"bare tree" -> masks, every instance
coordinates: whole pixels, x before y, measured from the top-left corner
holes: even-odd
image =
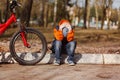
[[[95,8],[95,13],[96,17],[95,15],[96,19],[96,27],[98,30],[98,3],[97,5],[98,0],[95,0],[94,6]]]
[[[104,20],[107,19],[108,25],[108,30],[110,27],[110,18],[112,5],[113,1],[111,0],[102,0],[103,4],[103,12],[102,23],[101,30],[102,28],[103,30]]]
[[[85,0],[85,7],[84,20],[84,28],[87,29],[89,20],[90,10],[89,1],[91,0]]]
[[[107,10],[106,14],[107,12],[106,18],[107,16],[108,28],[109,30],[110,28],[110,19],[112,6],[113,1],[112,0],[108,0],[108,5],[106,6],[108,6]]]

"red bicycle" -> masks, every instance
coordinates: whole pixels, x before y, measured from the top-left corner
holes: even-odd
[[[26,27],[20,23],[19,25],[20,27],[19,31],[18,31],[15,33],[14,34],[11,39],[10,42],[10,46],[9,46],[12,57],[20,64],[25,65],[33,65],[41,61],[45,55],[47,50],[47,45],[46,40],[44,36],[41,32],[37,30],[32,28]],[[11,13],[12,13],[10,17],[5,23],[1,24],[0,25],[0,35],[4,33],[4,31],[8,28],[10,24],[17,21],[16,18],[15,12],[15,8],[18,6],[20,6],[20,5],[16,0],[12,0],[12,1],[10,5],[10,9]]]

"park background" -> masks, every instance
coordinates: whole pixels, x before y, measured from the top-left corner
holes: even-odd
[[[18,18],[17,20],[18,22],[21,21],[25,23],[27,27],[32,27],[37,29],[42,32],[45,36],[49,47],[51,46],[51,43],[54,38],[53,33],[53,29],[61,19],[66,19],[70,20],[72,26],[74,26],[75,32],[75,39],[77,42],[77,47],[75,52],[78,53],[111,53],[120,54],[120,10],[119,6],[120,2],[119,0],[18,0],[22,5],[22,7],[17,7],[16,13]],[[0,23],[3,23],[9,18],[10,14],[9,5],[10,0],[0,0]],[[18,23],[11,25],[9,29],[1,36],[0,37],[0,42],[1,42],[0,46],[3,47],[9,47],[3,43],[9,43],[10,38],[12,35],[18,28],[16,24]]]

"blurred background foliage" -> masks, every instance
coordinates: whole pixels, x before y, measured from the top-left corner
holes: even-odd
[[[22,5],[22,7],[20,8],[18,7],[16,11],[17,16],[18,20],[19,20],[26,23],[28,27],[30,23],[31,24],[37,25],[41,27],[55,26],[57,22],[58,22],[62,19],[66,19],[70,20],[72,25],[75,26],[81,27],[87,29],[91,27],[91,24],[92,22],[95,23],[94,26],[94,28],[98,29],[99,26],[99,29],[104,29],[104,25],[106,22],[107,28],[108,29],[110,29],[110,26],[115,27],[113,26],[117,26],[117,29],[119,29],[119,15],[120,11],[119,8],[113,8],[113,4],[114,0],[18,0]],[[0,23],[2,23],[6,21],[10,15],[9,6],[9,2],[12,0],[0,0]],[[78,25],[81,24],[83,25]],[[100,27],[99,25],[100,23]],[[92,21],[93,20],[95,21]]]
[[[53,34],[53,29],[61,19],[68,19],[71,23],[72,27],[73,25],[75,29],[75,38],[80,46],[84,45],[92,47],[94,46],[97,47],[103,47],[107,46],[120,47],[120,8],[115,8],[114,9],[113,4],[115,0],[18,0],[22,5],[22,7],[17,7],[16,10],[17,19],[18,23],[20,21],[26,24],[28,28],[29,27],[33,27],[41,31],[45,36],[48,43],[52,43],[50,42],[54,39]],[[8,3],[12,0],[0,0],[0,23],[4,23],[9,17],[10,15],[9,6],[10,4]],[[12,35],[18,28],[13,24],[5,33],[1,38],[0,36],[0,40],[9,40],[8,36],[9,37],[13,36]]]

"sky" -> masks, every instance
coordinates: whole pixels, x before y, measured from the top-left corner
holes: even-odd
[[[115,8],[119,8],[120,6],[120,0],[113,0],[113,6],[111,7]],[[84,4],[85,0],[78,0],[78,5],[82,6],[80,7],[84,6],[85,2]],[[71,0],[71,2],[75,2],[77,0]]]
[[[114,0],[113,7],[114,8],[119,8],[120,6],[120,0]]]

